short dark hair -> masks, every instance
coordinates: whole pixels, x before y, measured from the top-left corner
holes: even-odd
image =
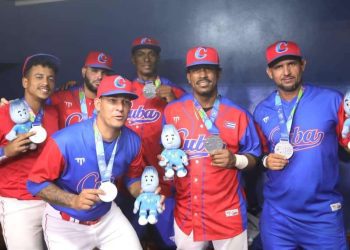
[[[58,58],[52,55],[46,54],[38,54],[31,56],[26,59],[24,64],[23,67],[23,71],[22,73],[24,77],[28,77],[28,73],[33,66],[42,65],[40,66],[51,68],[57,75],[59,64],[60,63]]]

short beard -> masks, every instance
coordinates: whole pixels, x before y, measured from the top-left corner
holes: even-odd
[[[97,88],[92,85],[89,79],[85,76],[84,79],[84,83],[88,90],[94,93],[97,93]]]
[[[290,86],[287,87],[282,85],[282,83],[279,87],[280,89],[286,92],[293,92],[298,89],[301,85],[301,83],[302,81],[298,82],[297,81],[294,85]]]

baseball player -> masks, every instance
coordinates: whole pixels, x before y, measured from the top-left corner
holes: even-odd
[[[342,95],[336,91],[303,83],[302,78],[306,63],[297,44],[290,41],[278,41],[269,46],[266,51],[267,66],[267,74],[275,82],[277,89],[258,105],[254,113],[255,120],[261,129],[266,154],[263,158],[263,164],[266,169],[267,180],[264,185],[264,202],[260,229],[264,249],[347,249],[343,220],[342,197],[336,188],[339,175],[338,156],[338,142],[346,146],[340,135],[345,117],[342,102]]]
[[[160,177],[160,184],[162,188],[162,193],[168,197],[165,202],[166,204],[166,209],[163,213],[159,215],[159,220],[156,225],[160,239],[156,239],[157,245],[163,249],[167,247],[175,247],[173,240],[173,211],[174,201],[172,197],[171,187],[172,181],[164,179],[164,169],[158,165],[157,155],[161,153],[162,149],[160,136],[161,137],[163,113],[165,106],[170,102],[178,98],[184,94],[184,90],[165,78],[159,76],[157,70],[161,49],[159,43],[156,39],[149,37],[138,37],[133,41],[131,50],[132,56],[132,61],[135,66],[137,77],[133,82],[133,88],[135,92],[140,98],[132,101],[132,105],[126,125],[138,134],[142,139],[142,141],[145,146],[144,157],[148,165],[156,167]],[[141,238],[144,230],[138,225],[137,218],[132,212],[132,209],[134,201],[129,199],[129,201],[120,201],[124,211],[133,224]]]
[[[23,66],[22,79],[22,85],[24,89],[24,97],[21,99],[29,111],[32,128],[37,131],[17,135],[15,139],[10,142],[4,138],[15,124],[10,117],[9,111],[11,104],[1,106],[0,109],[0,179],[0,220],[7,249],[45,249],[42,233],[41,217],[45,206],[45,202],[36,197],[34,197],[27,191],[26,182],[30,169],[43,148],[43,143],[37,143],[40,141],[45,140],[45,135],[50,135],[58,129],[58,116],[57,111],[53,108],[45,105],[46,100],[54,90],[55,84],[55,79],[59,64],[59,59],[53,55],[45,54],[36,54],[26,58]],[[36,149],[30,150],[29,146],[33,141],[37,142]]]
[[[75,86],[67,90],[58,91],[53,94],[50,99],[50,103],[58,108],[60,121],[60,128],[63,128],[72,124],[88,119],[94,115],[94,99],[96,96],[97,88],[105,74],[112,72],[112,57],[104,52],[96,51],[91,51],[87,56],[83,67],[82,68],[82,74],[84,81],[83,85]]]
[[[187,79],[192,88],[193,92],[167,105],[164,112],[164,122],[175,126],[181,136],[182,144],[181,149],[185,151],[189,159],[188,172],[187,176],[181,178],[175,177],[174,182],[176,190],[176,203],[174,212],[175,220],[175,242],[178,249],[205,249],[211,240],[215,249],[247,249],[247,217],[245,196],[240,181],[240,169],[251,167],[256,164],[256,158],[261,154],[259,139],[252,118],[248,112],[223,96],[219,95],[217,86],[221,71],[217,50],[210,47],[196,47],[188,50],[186,63],[187,71]]]
[[[136,99],[137,95],[132,92],[131,83],[126,79],[117,75],[104,77],[98,88],[97,97],[94,102],[97,113],[96,117],[70,126],[53,135],[35,164],[29,176],[28,188],[33,195],[40,197],[48,202],[43,218],[45,240],[50,249],[92,249],[96,247],[100,249],[141,249],[141,245],[133,228],[119,208],[113,201],[118,193],[114,182],[119,176],[126,175],[129,189],[134,196],[138,196],[140,189],[140,178],[144,165],[142,155],[141,139],[133,131],[124,126],[131,104],[131,100]]]

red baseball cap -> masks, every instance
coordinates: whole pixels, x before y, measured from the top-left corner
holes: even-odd
[[[220,67],[219,62],[219,57],[218,53],[216,49],[211,47],[195,47],[190,49],[187,53],[186,62],[186,67],[188,68],[199,65],[210,65]]]
[[[156,39],[149,37],[139,37],[135,39],[132,44],[132,53],[139,49],[145,48],[154,49],[158,54],[161,50],[159,43]]]
[[[91,51],[86,58],[84,67],[85,66],[88,67],[105,69],[109,71],[113,71],[112,68],[112,58],[110,55],[106,54],[103,52],[95,51]]]
[[[97,94],[97,98],[103,96],[120,95],[124,95],[128,96],[131,100],[137,99],[139,97],[132,90],[132,83],[127,79],[119,75],[112,75],[108,76],[104,76],[98,88]]]
[[[27,57],[24,62],[22,69],[22,75],[24,76],[29,69],[34,65],[41,64],[45,64],[49,63],[55,68],[55,72],[59,70],[58,69],[60,65],[60,59],[53,55],[49,54],[42,53],[38,53]]]
[[[271,66],[276,63],[282,60],[286,57],[294,57],[300,59],[302,58],[301,51],[299,47],[295,42],[289,41],[277,41],[269,46],[266,50],[266,58],[268,66]]]

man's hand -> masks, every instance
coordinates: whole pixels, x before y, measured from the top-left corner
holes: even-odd
[[[65,191],[53,183],[45,187],[38,193],[35,195],[50,203],[55,204],[72,208],[78,210],[88,210],[92,208],[96,203],[101,201],[98,195],[101,194],[103,195],[105,193],[99,189],[83,189],[81,193],[77,195],[69,192]]]
[[[6,98],[2,97],[4,98],[1,98],[0,102],[0,106],[3,106],[9,104],[10,100],[9,102]]]
[[[75,196],[72,200],[72,202],[71,207],[77,210],[88,210],[92,208],[95,204],[101,201],[98,195],[100,194],[103,195],[104,193],[102,190],[98,189],[83,189],[81,193],[79,195],[75,195]]]
[[[233,153],[227,149],[218,149],[220,150],[215,150],[210,153],[210,154],[212,161],[212,165],[214,166],[226,168],[232,168],[235,164],[235,157]]]
[[[172,101],[177,98],[173,92],[171,87],[166,85],[160,85],[156,90],[156,92],[157,96],[163,99],[168,103]]]
[[[157,204],[157,209],[158,213],[162,213],[165,209],[165,198],[167,198],[163,195],[160,195],[160,198],[161,196],[158,206]]]
[[[272,170],[282,170],[288,163],[289,162],[287,158],[286,160],[285,157],[279,154],[271,153],[268,156],[267,155],[265,167]]]
[[[60,90],[66,90],[73,87],[77,85],[77,81],[71,80],[69,81],[68,81],[62,85],[59,89]]]
[[[16,139],[15,139],[7,144],[4,148],[4,152],[6,157],[12,157],[16,156],[20,154],[26,153],[29,149],[31,143],[32,143],[29,138],[31,136],[35,134],[35,132],[34,131],[23,134],[19,134]]]

